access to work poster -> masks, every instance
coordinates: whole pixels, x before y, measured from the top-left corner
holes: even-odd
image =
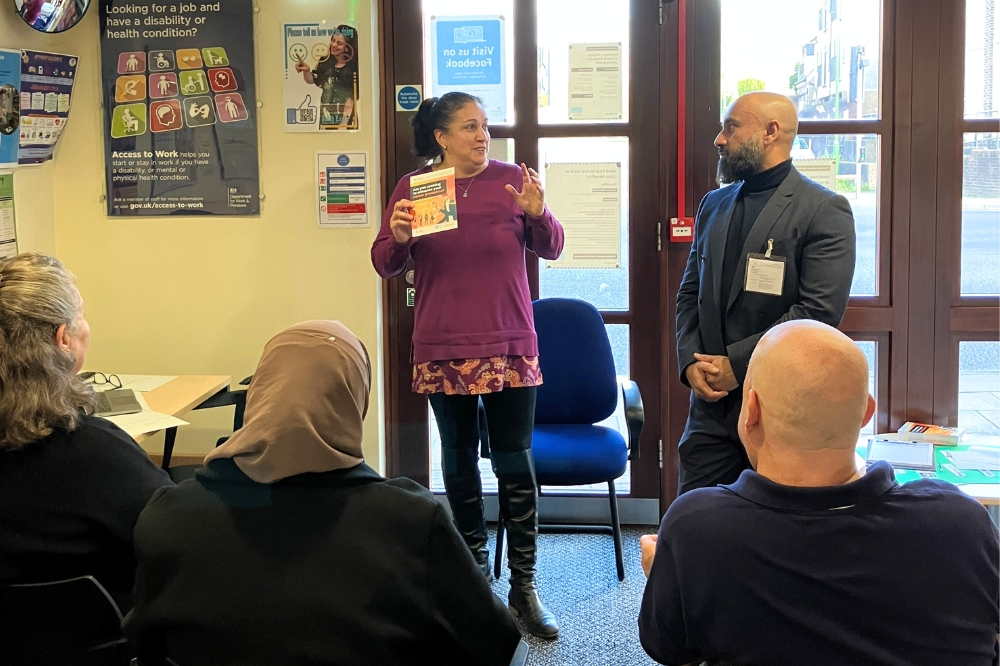
[[[222,0],[212,3],[101,0],[100,14],[108,211],[112,216],[215,215],[258,215],[260,204],[252,0]]]

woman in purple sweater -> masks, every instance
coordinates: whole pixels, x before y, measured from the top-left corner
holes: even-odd
[[[498,475],[500,508],[509,534],[510,610],[523,620],[530,633],[543,638],[555,638],[559,632],[555,616],[540,602],[535,579],[537,520],[537,488],[530,449],[537,387],[542,383],[525,262],[525,247],[544,259],[557,259],[565,241],[562,227],[544,205],[544,192],[537,173],[523,164],[519,167],[487,158],[490,137],[481,100],[465,93],[447,93],[441,97],[424,100],[412,121],[416,154],[432,163],[415,173],[455,167],[459,228],[412,238],[408,174],[395,187],[372,250],[373,266],[386,279],[402,274],[410,257],[414,260],[416,298],[412,356],[414,392],[428,395],[440,430],[446,491],[457,526],[487,578],[489,574],[487,536],[478,463],[478,402],[481,397],[486,411],[493,462]]]

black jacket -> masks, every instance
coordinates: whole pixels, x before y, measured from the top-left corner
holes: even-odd
[[[48,581],[88,574],[96,577],[119,601],[127,606],[136,567],[132,538],[137,519],[150,497],[160,487],[173,485],[166,473],[154,464],[130,436],[109,421],[87,415],[72,433],[60,428],[44,439],[17,450],[0,450],[0,583]]]
[[[794,319],[812,319],[834,326],[839,325],[846,310],[855,268],[856,240],[853,213],[845,198],[804,177],[793,167],[754,222],[741,252],[730,293],[722,294],[721,279],[729,225],[741,185],[736,184],[707,193],[697,211],[695,234],[677,298],[676,312],[677,350],[681,381],[688,384],[684,372],[698,353],[728,356],[737,380],[742,384],[752,352],[762,335],[772,326]],[[765,253],[768,240],[773,240],[772,255],[785,257],[782,296],[744,291],[743,287],[748,253]],[[727,345],[723,337],[722,316],[725,320],[725,331],[736,341]]]
[[[324,665],[508,664],[521,637],[507,609],[494,594],[443,508],[428,491],[408,479],[385,480],[363,463],[349,470],[294,476],[271,485],[256,483],[243,474],[231,459],[214,460],[194,478],[153,497],[136,526],[136,549],[139,562],[135,590],[136,606],[122,625],[146,665],[165,653],[182,666],[239,664]]]

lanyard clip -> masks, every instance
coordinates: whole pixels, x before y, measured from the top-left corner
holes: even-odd
[[[769,259],[771,256],[773,248],[773,239],[768,239],[767,244],[767,248],[764,256]]]

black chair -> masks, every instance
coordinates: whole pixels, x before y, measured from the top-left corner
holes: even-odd
[[[233,428],[234,432],[242,427],[245,413],[247,389],[227,390],[221,391],[194,408],[198,410],[235,405]],[[202,465],[180,465],[172,467],[170,465],[177,434],[177,427],[167,429],[165,434],[164,449],[161,466],[176,484],[184,480],[193,477],[195,472]],[[248,386],[253,376],[244,378],[239,384],[243,386]],[[221,438],[216,442],[216,446],[220,445],[228,438]]]
[[[0,586],[0,632],[4,637],[0,646],[0,662],[11,665],[108,666],[126,666],[132,657],[132,651],[121,631],[122,613],[112,597],[94,577],[90,575],[58,581]]]

